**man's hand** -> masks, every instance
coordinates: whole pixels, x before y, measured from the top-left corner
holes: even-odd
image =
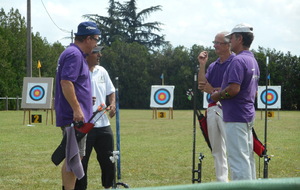
[[[110,105],[109,105],[107,109],[109,112],[109,114],[110,118],[114,117],[116,112],[116,108],[114,104]]]
[[[81,121],[84,121],[84,115],[81,109],[76,109],[78,110],[73,110],[73,121],[77,122]]]
[[[206,51],[202,51],[198,56],[198,61],[201,67],[201,65],[204,65],[204,67],[208,59],[208,52]]]
[[[211,94],[210,98],[215,102],[218,102],[220,100],[220,96],[219,91],[215,91],[215,92]]]

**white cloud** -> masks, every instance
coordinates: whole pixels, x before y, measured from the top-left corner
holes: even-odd
[[[208,0],[204,1],[194,0],[181,1],[177,0],[137,0],[138,11],[147,8],[151,6],[162,5],[162,11],[155,12],[150,15],[146,21],[158,21],[164,24],[162,34],[165,34],[166,40],[170,41],[173,46],[182,45],[188,48],[195,44],[206,46],[212,46],[211,42],[217,32],[225,30],[231,30],[236,24],[244,22],[254,25],[255,39],[252,45],[252,49],[256,49],[260,46],[285,52],[289,51],[293,54],[300,56],[300,38],[298,34],[300,30],[300,1],[296,0],[215,0]],[[78,24],[83,21],[82,15],[87,14],[97,14],[107,16],[108,0],[87,0],[83,1],[69,0],[42,0],[51,16],[57,25],[63,29],[76,32]],[[51,21],[43,7],[41,1],[36,0],[32,1],[32,25],[34,33],[39,31],[42,37],[45,37],[51,43],[58,40],[66,46],[71,40],[62,39],[70,35],[59,30]],[[22,0],[0,0],[7,13],[11,7],[18,8],[22,15],[26,17],[26,1]],[[124,2],[128,0],[120,0],[120,2]]]

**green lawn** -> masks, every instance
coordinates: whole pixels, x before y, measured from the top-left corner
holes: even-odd
[[[152,119],[152,110],[120,110],[121,138],[121,159],[122,181],[133,187],[159,186],[185,184],[190,184],[192,179],[192,152],[193,130],[193,114],[191,110],[174,110],[174,119],[168,119],[168,110],[167,113],[167,118],[159,119]],[[46,111],[36,111],[31,114],[43,114],[43,124],[36,124],[32,126],[23,125],[23,111],[0,111],[1,130],[0,137],[0,190],[23,189],[42,189],[61,189],[60,168],[53,164],[50,159],[52,153],[58,145],[61,139],[61,133],[59,129],[50,124],[46,125]],[[275,118],[270,118],[268,122],[268,154],[273,155],[269,164],[269,178],[300,177],[300,111],[275,111]],[[203,161],[202,182],[206,183],[215,181],[213,163],[213,159],[208,148],[203,138],[197,123],[197,152],[196,159],[201,151],[205,156]],[[101,189],[99,168],[95,158],[95,154],[93,154],[89,166],[89,189]],[[262,112],[258,111],[255,126],[257,134],[262,142],[264,141],[264,129],[265,119],[260,117]],[[261,172],[257,172],[257,177],[262,177],[263,161],[257,157],[257,170],[259,169],[259,162],[260,160]],[[115,119],[111,119],[112,126],[115,130]]]

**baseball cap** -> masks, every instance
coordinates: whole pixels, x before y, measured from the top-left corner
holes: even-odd
[[[253,27],[251,25],[243,23],[236,25],[231,31],[229,34],[225,35],[227,37],[233,34],[234,33],[253,33]]]
[[[101,33],[96,24],[96,23],[88,21],[87,22],[83,22],[78,25],[77,33],[75,33],[75,36],[81,36],[96,35],[100,35]]]
[[[96,46],[92,51],[92,53],[96,53],[101,52],[101,50],[105,47],[101,46]]]

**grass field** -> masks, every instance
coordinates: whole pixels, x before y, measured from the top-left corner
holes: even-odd
[[[163,119],[152,119],[152,110],[120,110],[121,138],[121,159],[122,181],[128,184],[132,188],[138,187],[186,184],[190,184],[192,177],[193,114],[191,110],[174,110],[174,119],[163,118]],[[1,123],[0,130],[0,190],[22,189],[47,190],[61,188],[60,167],[56,167],[50,160],[51,155],[61,140],[61,133],[59,129],[50,124],[43,123],[32,126],[23,125],[23,111],[0,111],[0,118]],[[270,118],[268,122],[268,154],[273,156],[269,164],[269,178],[300,177],[300,111],[275,111],[275,118]],[[213,159],[208,148],[204,141],[197,122],[197,156],[201,151],[205,156],[203,162],[202,181],[205,183],[215,181],[213,163]],[[102,189],[100,181],[99,168],[93,152],[90,162],[88,176],[89,174],[89,189]],[[264,142],[264,127],[265,119],[260,117],[262,112],[258,111],[255,125],[256,131],[261,141]],[[257,171],[257,177],[262,177],[263,161],[257,157],[257,169],[258,171],[260,161],[261,172]],[[44,121],[46,118],[46,112],[42,111],[36,111],[31,114],[42,114]],[[115,118],[111,120],[113,130],[115,128]]]

